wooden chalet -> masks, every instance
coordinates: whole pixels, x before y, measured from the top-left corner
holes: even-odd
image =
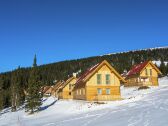
[[[74,92],[73,95],[74,99],[92,101],[102,101],[117,100],[121,99],[120,90],[120,82],[126,82],[116,70],[105,60],[104,61],[88,69],[83,75],[79,77],[75,85],[73,92]]]
[[[53,90],[53,86],[49,86],[49,88],[45,91],[43,95],[47,96],[51,96],[52,90]]]
[[[58,93],[58,98],[61,99],[73,99],[73,92],[72,92],[77,79],[76,77],[72,77],[68,79],[62,86],[59,90]]]
[[[125,80],[126,78],[127,83],[125,83],[125,86],[158,86],[158,75],[162,74],[161,73],[160,71],[155,64],[154,64],[150,61],[146,61],[137,65],[134,65],[131,69],[126,75],[126,76]]]
[[[57,97],[58,99],[58,92],[60,88],[62,88],[63,83],[64,85],[64,81],[58,81],[53,87],[51,94],[53,96]]]

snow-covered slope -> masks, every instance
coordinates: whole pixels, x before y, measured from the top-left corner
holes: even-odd
[[[128,51],[120,52],[114,53],[104,54],[107,55],[119,54],[131,52],[140,51],[152,50],[163,49],[167,49],[168,47],[168,46],[165,46],[161,47],[157,47],[144,49],[140,49]],[[103,56],[102,54],[101,56]]]
[[[151,61],[158,66],[159,68],[161,64],[161,61]],[[168,63],[168,62],[165,61],[164,64],[167,65]]]
[[[105,104],[99,104],[82,101],[68,100],[63,100],[57,101],[57,99],[50,97],[44,100],[42,107],[42,111],[33,115],[29,115],[22,110],[12,113],[13,112],[8,112],[0,116],[0,126],[59,126],[100,126],[112,126],[110,125],[117,126],[167,126],[168,122],[168,77],[163,78],[159,79],[160,87],[151,87],[150,89],[137,91],[139,90],[135,87],[131,88],[127,88],[121,87],[122,96],[125,100],[119,101],[105,102]]]

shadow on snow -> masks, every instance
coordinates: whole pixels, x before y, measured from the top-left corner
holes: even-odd
[[[46,110],[46,109],[55,104],[58,100],[53,101],[51,104],[50,104],[39,108],[40,111]]]

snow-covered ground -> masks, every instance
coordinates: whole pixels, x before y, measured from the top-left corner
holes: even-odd
[[[137,87],[127,88],[121,87],[122,96],[125,100],[118,101],[104,102],[104,104],[98,104],[84,101],[66,100],[59,100],[58,102],[56,98],[51,97],[44,99],[43,105],[41,106],[43,110],[33,115],[29,115],[22,110],[20,110],[17,112],[7,112],[11,109],[5,109],[6,113],[0,115],[0,126],[112,126],[110,125],[117,126],[168,126],[168,78],[165,77],[160,79],[159,80],[160,87],[151,87],[150,89],[142,90],[138,91]]]

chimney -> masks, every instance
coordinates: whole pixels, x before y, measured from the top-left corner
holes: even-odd
[[[75,77],[76,79],[77,73],[73,73],[73,77]]]

